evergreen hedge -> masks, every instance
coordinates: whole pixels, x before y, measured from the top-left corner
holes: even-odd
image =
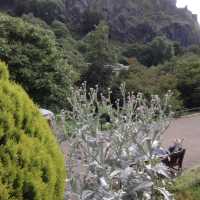
[[[0,62],[0,200],[59,200],[63,199],[64,193],[65,171],[64,160],[63,156],[49,127],[45,119],[44,120],[37,108],[22,88],[18,85],[9,81],[5,63]]]

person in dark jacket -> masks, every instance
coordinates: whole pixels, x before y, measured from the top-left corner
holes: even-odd
[[[169,153],[172,153],[177,152],[182,150],[182,144],[184,139],[180,139],[178,138],[174,140],[174,144],[168,148]]]

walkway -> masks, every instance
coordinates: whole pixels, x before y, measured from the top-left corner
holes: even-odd
[[[184,142],[183,144],[186,149],[186,154],[184,160],[183,167],[186,168],[191,167],[196,165],[200,165],[200,114],[196,114],[196,115],[189,116],[178,119],[171,123],[170,127],[168,128],[163,137],[163,146],[166,147],[173,143],[174,138],[184,138]]]

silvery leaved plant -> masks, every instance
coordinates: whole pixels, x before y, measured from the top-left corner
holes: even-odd
[[[61,112],[61,116],[63,123],[63,129],[65,129],[65,124],[72,123],[72,128],[68,129],[65,143],[68,149],[67,161],[68,175],[68,190],[66,195],[68,199],[87,200],[149,200],[160,199],[173,200],[173,195],[168,192],[165,187],[169,180],[169,175],[168,168],[152,155],[153,149],[152,145],[155,140],[159,140],[166,129],[169,125],[173,115],[171,111],[169,103],[171,95],[170,91],[161,99],[156,95],[152,95],[149,100],[145,99],[143,94],[126,93],[124,83],[120,87],[122,98],[111,103],[111,92],[110,88],[107,95],[98,94],[98,87],[87,89],[86,85],[84,82],[79,89],[72,89],[70,98],[69,99],[70,109]]]

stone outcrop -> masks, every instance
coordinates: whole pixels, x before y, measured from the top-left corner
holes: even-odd
[[[132,42],[136,41],[147,42],[157,35],[164,34],[170,39],[180,42],[183,46],[187,46],[193,44],[200,43],[200,29],[196,17],[189,10],[181,9],[176,8],[176,0],[67,0],[65,4],[66,6],[66,17],[69,23],[76,30],[81,30],[82,25],[83,21],[83,17],[86,12],[96,12],[96,15],[99,15],[103,19],[107,21],[110,27],[111,33],[111,38],[127,42],[132,41]]]
[[[164,34],[166,36],[170,39],[177,41],[183,46],[188,46],[192,44],[200,44],[200,27],[197,21],[197,16],[190,12],[187,7],[183,8],[177,8],[176,6],[177,0],[59,0],[64,2],[62,11],[57,17],[52,9],[49,14],[53,20],[47,20],[42,11],[39,16],[36,9],[32,9],[31,5],[27,12],[32,12],[35,16],[43,19],[50,23],[55,19],[62,19],[63,22],[66,21],[70,28],[82,35],[83,35],[90,31],[92,26],[98,24],[98,20],[106,20],[110,27],[111,33],[111,39],[118,40],[125,42],[150,42],[155,36]],[[0,0],[0,10],[7,11],[12,14],[17,15],[21,15],[25,13],[17,12],[17,1],[9,0]],[[84,17],[87,16],[87,19]]]

